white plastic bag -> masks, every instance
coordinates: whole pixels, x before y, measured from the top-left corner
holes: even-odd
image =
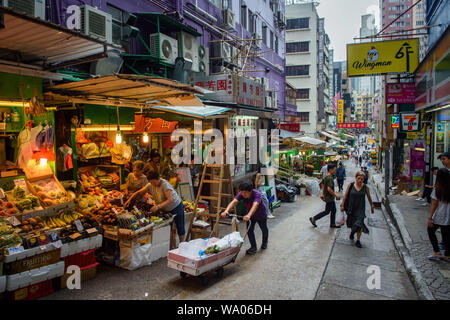
[[[243,243],[243,240],[239,232],[234,232],[227,235],[215,243],[219,248],[219,252],[227,249],[231,247],[236,247]]]
[[[119,267],[129,270],[135,270],[141,267],[151,264],[151,243],[145,245],[128,247],[120,246],[120,258]]]
[[[345,213],[340,211],[339,209],[336,214],[335,222],[336,220],[336,225],[340,226],[344,225],[344,224],[346,220]]]

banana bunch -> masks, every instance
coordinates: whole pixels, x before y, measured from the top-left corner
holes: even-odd
[[[64,227],[71,224],[74,221],[82,217],[83,217],[83,215],[77,212],[64,212],[57,216],[51,217],[47,217],[43,219],[43,222],[46,227],[53,228]]]

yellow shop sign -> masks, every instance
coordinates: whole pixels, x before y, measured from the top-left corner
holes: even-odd
[[[385,41],[351,44],[347,44],[347,72],[349,77],[357,76],[398,73],[408,73],[412,74],[418,66],[418,46],[419,42],[417,38],[409,39]]]

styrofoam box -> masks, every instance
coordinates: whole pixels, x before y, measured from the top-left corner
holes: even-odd
[[[39,254],[40,254],[57,249],[57,246],[53,243],[49,243],[49,244],[29,249],[27,249],[22,252],[15,253],[10,255],[6,255],[5,254],[3,263],[10,263],[18,260],[22,260],[29,257]]]
[[[170,225],[165,226],[160,228],[155,228],[153,229],[152,242],[153,245],[156,245],[164,243],[168,241],[170,241]]]
[[[41,282],[58,277],[62,276],[64,273],[64,261],[60,261],[60,262],[39,268],[34,269],[24,272],[12,275],[6,276],[6,289],[9,291],[13,291],[17,289],[21,288]]]
[[[0,276],[0,293],[4,292],[6,289],[6,276]]]
[[[168,256],[168,253],[170,249],[170,240],[163,243],[155,245],[152,245],[152,254],[151,258],[152,262]]]
[[[93,237],[88,238],[64,244],[61,248],[61,257],[64,257],[82,252],[96,248],[98,248],[102,246],[102,241],[103,237],[100,234]]]

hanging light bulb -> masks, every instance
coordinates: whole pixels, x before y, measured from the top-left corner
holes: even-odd
[[[40,167],[45,167],[47,164],[47,158],[41,158],[40,161]]]
[[[143,137],[143,142],[146,143],[148,143],[149,139],[148,135],[145,131]]]
[[[122,137],[120,131],[117,131],[116,138],[116,142],[117,144],[121,144],[122,142]]]

